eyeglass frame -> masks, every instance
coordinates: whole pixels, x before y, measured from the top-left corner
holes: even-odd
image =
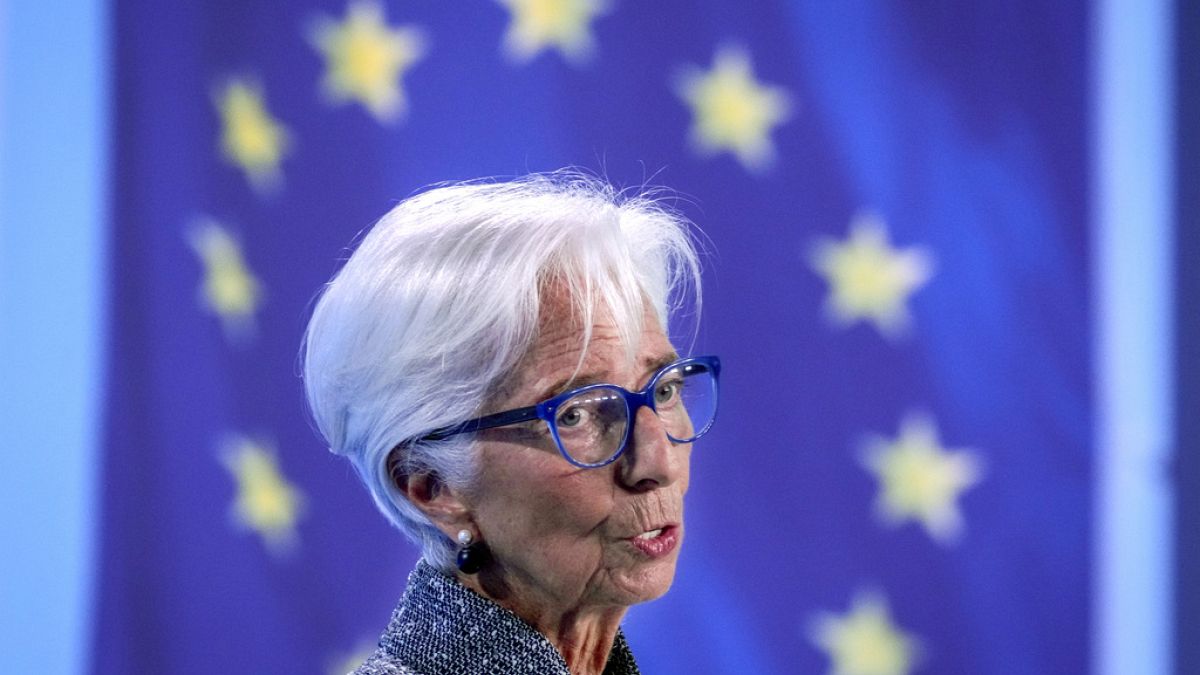
[[[540,419],[546,423],[561,455],[572,465],[582,468],[600,468],[612,463],[624,454],[633,431],[635,418],[642,407],[648,407],[657,417],[658,412],[653,399],[653,391],[660,379],[668,372],[694,364],[705,366],[711,374],[714,400],[712,414],[706,425],[687,440],[676,439],[667,432],[668,439],[677,443],[691,443],[708,432],[716,419],[719,401],[719,377],[721,366],[719,356],[699,356],[676,360],[658,369],[642,390],[632,392],[618,385],[605,383],[595,383],[564,392],[533,405],[493,413],[437,429],[421,437],[419,441],[434,441],[465,433],[471,433]],[[590,463],[578,461],[567,452],[560,438],[555,417],[559,406],[582,393],[599,388],[614,389],[620,393],[626,406],[628,421],[623,438],[612,456],[602,462]]]

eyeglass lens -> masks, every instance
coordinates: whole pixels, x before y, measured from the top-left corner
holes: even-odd
[[[563,450],[577,462],[588,464],[605,462],[620,450],[629,425],[629,410],[623,392],[613,387],[596,387],[583,392],[559,405],[555,420],[558,438]],[[690,442],[705,432],[713,420],[716,404],[715,380],[708,366],[693,363],[674,367],[660,373],[652,383],[651,395],[655,410],[669,437],[676,442]]]

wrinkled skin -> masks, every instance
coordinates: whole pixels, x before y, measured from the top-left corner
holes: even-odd
[[[633,434],[623,456],[608,466],[592,469],[577,468],[562,458],[542,421],[479,432],[479,480],[466,492],[438,495],[434,520],[453,539],[463,527],[488,546],[493,560],[477,575],[459,575],[465,585],[509,608],[543,632],[564,655],[573,673],[601,672],[622,617],[629,606],[662,596],[673,581],[679,547],[660,557],[646,556],[629,539],[664,526],[673,526],[681,542],[683,533],[683,499],[688,486],[691,445],[671,442],[653,411],[643,407],[635,418]],[[678,357],[653,313],[648,310],[632,362],[607,312],[598,312],[591,337],[580,367],[581,327],[565,303],[550,295],[544,298],[538,336],[519,367],[483,413],[531,405],[569,389],[597,382],[616,384],[631,390],[640,390],[657,370]]]

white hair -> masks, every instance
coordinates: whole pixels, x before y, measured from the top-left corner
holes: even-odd
[[[699,264],[687,221],[648,194],[626,194],[597,179],[567,171],[527,176],[510,182],[477,182],[441,185],[403,201],[378,221],[320,295],[307,329],[303,349],[303,377],[311,413],[332,452],[349,457],[383,514],[420,547],[426,560],[443,569],[451,569],[455,546],[399,491],[388,464],[391,453],[405,475],[430,472],[446,485],[464,488],[474,479],[474,440],[468,433],[435,441],[420,440],[430,431],[472,418],[509,375],[535,340],[543,289],[550,280],[562,281],[582,325],[581,350],[588,343],[593,314],[602,303],[632,354],[648,302],[665,332],[669,312],[689,299],[699,313]]]

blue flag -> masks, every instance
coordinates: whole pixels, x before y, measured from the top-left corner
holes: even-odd
[[[363,230],[399,200],[433,183],[582,166],[621,187],[670,186],[674,204],[706,233],[704,314],[694,353],[719,353],[724,364],[721,418],[693,454],[686,538],[674,587],[663,599],[630,610],[625,630],[647,673],[1028,674],[1084,672],[1089,663],[1092,437],[1089,290],[1086,8],[1080,1],[1031,6],[796,2],[722,3],[506,0],[466,4],[369,1],[182,3],[116,2],[112,302],[99,585],[93,660],[96,673],[345,673],[373,649],[418,554],[376,511],[347,463],[325,451],[306,414],[296,357],[313,298]]]

